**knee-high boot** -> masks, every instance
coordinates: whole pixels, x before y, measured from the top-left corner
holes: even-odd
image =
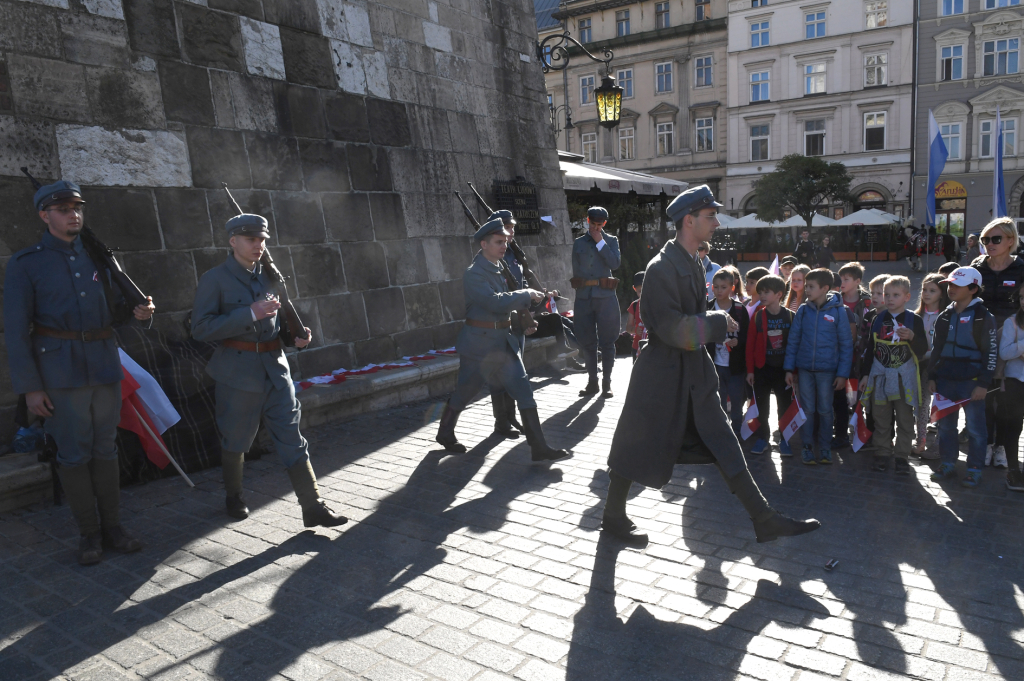
[[[68,504],[73,514],[81,536],[77,559],[80,564],[85,565],[95,564],[100,560],[102,553],[102,544],[99,521],[97,517],[96,498],[94,493],[91,472],[88,463],[76,466],[60,465],[57,470]]]
[[[551,448],[547,443],[541,427],[537,408],[520,408],[527,441],[531,448],[532,460],[536,463],[543,463],[557,461],[573,456],[569,451]]]
[[[513,427],[508,417],[507,403],[512,402],[514,407],[514,400],[504,391],[491,393],[492,405],[492,410],[495,420],[495,426],[494,433],[510,439],[515,439],[520,436],[520,432]]]
[[[103,547],[125,553],[135,552],[142,548],[141,542],[129,535],[120,524],[119,510],[120,500],[119,478],[120,472],[119,461],[116,457],[109,459],[101,459],[93,458],[90,463],[94,493],[96,497],[101,522]]]
[[[446,451],[457,453],[462,453],[466,452],[466,447],[459,442],[455,434],[454,429],[458,419],[460,411],[453,409],[449,402],[445,407],[440,422],[438,432],[435,438],[436,441],[443,446]]]
[[[769,542],[783,536],[794,536],[804,534],[820,528],[820,522],[814,519],[804,520],[794,520],[772,509],[764,497],[747,469],[731,478],[727,478],[721,467],[716,464],[731,493],[742,503],[753,523],[756,537],[758,543]]]
[[[602,530],[630,544],[646,544],[648,540],[648,535],[639,531],[637,527],[626,515],[626,504],[632,481],[609,469],[609,484],[602,521]]]
[[[304,527],[312,527],[317,526],[332,527],[347,524],[347,518],[334,513],[320,496],[318,485],[309,459],[305,458],[286,469],[302,509]]]
[[[518,420],[516,417],[516,403],[512,396],[506,392],[504,398],[504,402],[505,412],[509,423],[512,427],[521,432],[524,432],[524,427]]]
[[[222,472],[226,497],[225,505],[227,515],[237,519],[246,519],[249,515],[249,511],[242,495],[244,460],[244,452],[222,451]]]

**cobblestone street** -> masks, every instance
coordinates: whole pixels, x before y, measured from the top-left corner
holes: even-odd
[[[1005,490],[1002,472],[987,469],[979,489],[929,482],[927,466],[915,466],[909,479],[869,471],[870,455],[841,450],[833,467],[803,467],[797,458],[749,457],[752,470],[770,502],[793,516],[820,518],[823,529],[802,537],[757,545],[749,522],[712,467],[678,467],[670,486],[634,496],[629,511],[652,539],[645,551],[627,549],[597,531],[607,479],[603,466],[630,375],[628,358],[617,364],[614,400],[576,398],[585,375],[537,374],[533,380],[550,444],[575,449],[575,458],[549,467],[532,467],[526,442],[491,439],[491,403],[478,401],[463,414],[457,431],[470,452],[448,456],[433,442],[440,405],[423,403],[307,432],[324,496],[353,520],[341,530],[305,531],[286,474],[272,458],[246,465],[246,492],[253,515],[238,523],[225,517],[219,468],[194,476],[198,488],[190,491],[178,477],[123,490],[125,525],[147,543],[143,552],[82,569],[74,561],[77,534],[68,508],[37,508],[0,518],[0,678],[15,680],[58,678],[85,681],[144,679],[435,679],[458,681],[577,679],[935,679],[1024,678],[1024,496]],[[822,568],[830,558],[840,562],[832,573]]]

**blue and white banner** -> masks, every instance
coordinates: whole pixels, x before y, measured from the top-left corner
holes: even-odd
[[[930,109],[929,112],[929,150],[927,200],[927,226],[936,226],[935,186],[942,172],[948,155],[948,151],[941,135],[939,127]]]
[[[1000,111],[997,104],[997,114],[995,122],[995,126],[997,133],[997,143],[994,152],[993,202],[993,206],[992,215],[993,219],[1007,216],[1004,182],[1003,166],[1004,139]]]

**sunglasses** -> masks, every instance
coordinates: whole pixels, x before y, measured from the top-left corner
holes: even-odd
[[[997,245],[1001,244],[1004,237],[1001,234],[996,236],[988,237],[981,237],[980,240],[982,244],[986,245],[992,244]]]

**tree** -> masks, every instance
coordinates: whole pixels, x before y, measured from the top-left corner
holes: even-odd
[[[791,154],[783,157],[778,163],[775,171],[765,175],[754,183],[757,218],[767,222],[782,222],[785,218],[784,211],[788,209],[804,218],[806,224],[810,227],[817,207],[833,201],[850,201],[850,185],[853,179],[848,173],[844,164],[839,162],[826,162],[820,158]]]

